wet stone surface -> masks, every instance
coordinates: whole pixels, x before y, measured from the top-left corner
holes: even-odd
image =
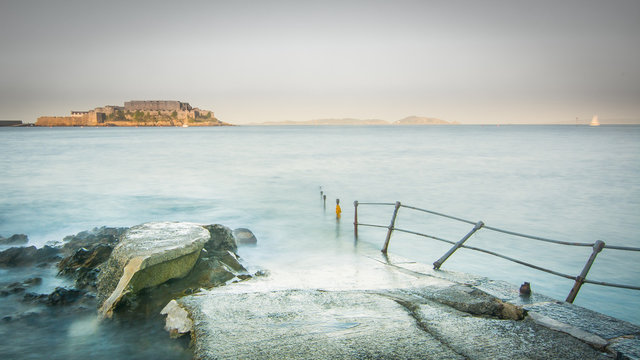
[[[533,304],[524,307],[528,310],[541,313],[563,323],[576,327],[594,334],[608,340],[622,336],[635,335],[640,335],[640,327],[624,321],[617,319],[574,305],[562,302],[552,302],[554,303]]]
[[[285,358],[310,359],[364,358],[425,359],[509,359],[516,358],[539,359],[611,359],[611,354],[599,351],[572,336],[543,327],[531,320],[506,320],[486,314],[478,315],[457,309],[445,304],[461,290],[455,289],[451,292],[426,288],[362,291],[285,290],[266,292],[234,293],[213,291],[179,299],[178,303],[190,313],[195,325],[192,331],[196,357],[205,359],[236,358],[268,359]],[[493,302],[490,296],[480,295],[473,307],[479,302]]]
[[[387,297],[363,292],[329,292],[314,290],[292,290],[284,291],[235,294],[216,293],[205,296],[194,295],[177,301],[189,309],[196,325],[194,332],[196,357],[206,359],[232,358],[277,359],[289,358],[304,359],[363,358],[425,359],[429,358],[448,359],[463,359],[460,355],[417,326],[415,321],[399,303]]]

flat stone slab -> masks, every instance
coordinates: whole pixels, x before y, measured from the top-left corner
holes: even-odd
[[[170,279],[183,277],[191,270],[205,244],[211,238],[208,230],[198,224],[181,222],[154,222],[135,226],[126,231],[122,237],[119,244],[115,247],[98,278],[98,300],[101,305],[99,312],[102,317],[110,317],[113,309],[124,295],[129,292],[135,292],[144,288],[158,285]]]
[[[166,322],[169,331],[185,333],[185,326],[170,325],[189,323],[197,359],[241,358],[262,359],[294,358],[298,359],[373,358],[416,359],[606,359],[615,358],[615,350],[623,350],[623,356],[633,355],[637,340],[628,338],[617,339],[615,347],[607,346],[602,339],[589,333],[541,318],[526,317],[522,320],[502,319],[500,311],[484,311],[500,303],[501,298],[514,299],[515,286],[508,287],[502,283],[487,284],[487,279],[456,273],[421,269],[418,264],[387,258],[372,258],[362,262],[362,272],[376,276],[340,272],[344,277],[334,277],[332,273],[303,275],[308,281],[304,284],[285,277],[258,278],[184,297],[164,310],[178,317]],[[491,294],[482,286],[502,297]]]
[[[209,232],[202,226],[194,223],[182,222],[151,222],[132,227],[126,231],[118,245],[114,248],[113,253],[120,259],[124,259],[128,260],[138,257],[142,257],[146,258],[144,266],[148,267],[156,264],[201,250],[210,237]]]
[[[279,359],[284,358],[307,359],[376,359],[511,359],[516,358],[539,359],[604,359],[610,356],[569,335],[555,331],[530,320],[504,320],[483,316],[475,316],[440,303],[450,300],[436,298],[442,289],[434,292],[424,288],[415,289],[332,291],[304,289],[238,293],[215,290],[178,299],[177,303],[188,312],[193,323],[192,336],[195,341],[195,358],[202,359],[243,358],[260,359]]]
[[[418,359],[464,359],[459,354],[417,326],[415,320],[393,299],[375,294],[360,292],[330,292],[315,290],[285,290],[281,291],[232,294],[221,292],[198,296],[191,296],[178,300],[179,304],[187,308],[194,322],[195,357],[201,359],[357,359],[361,358]]]

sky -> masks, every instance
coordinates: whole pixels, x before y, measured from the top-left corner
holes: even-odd
[[[412,115],[433,117],[465,124],[496,123],[547,123],[589,121],[595,113],[602,119],[640,119],[640,0],[520,1],[430,0],[358,1],[274,1],[264,0],[190,1],[0,0],[0,119],[33,122],[42,115],[66,116],[72,110],[87,110],[106,105],[121,105],[128,100],[180,100],[203,109],[213,110],[219,120],[236,124],[271,121],[349,118],[396,120]]]

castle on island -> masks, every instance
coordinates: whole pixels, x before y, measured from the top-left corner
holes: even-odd
[[[37,119],[36,126],[217,126],[230,125],[217,120],[212,111],[192,107],[189,103],[170,100],[134,100],[125,102],[123,106],[109,105],[86,111],[71,111],[70,116],[44,116]]]

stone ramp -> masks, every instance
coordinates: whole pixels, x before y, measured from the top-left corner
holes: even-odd
[[[196,326],[194,331],[196,359],[334,359],[338,358],[439,359],[463,359],[455,351],[418,327],[415,321],[396,301],[384,296],[360,292],[329,292],[314,290],[280,291],[236,294],[214,293],[204,296],[194,296],[178,302],[189,309]]]
[[[422,296],[423,289],[405,289],[389,291],[349,291],[285,290],[270,292],[240,293],[213,292],[199,296],[192,296],[179,300],[180,305],[188,309],[195,324],[192,336],[195,340],[195,353],[197,359],[284,359],[484,359],[606,359],[610,356],[569,335],[551,330],[530,320],[504,320],[483,316],[475,316]]]
[[[386,258],[370,258],[371,271],[377,273],[387,272],[392,275],[383,279],[380,283],[362,284],[354,289],[341,287],[339,281],[324,290],[310,286],[295,289],[287,288],[276,279],[258,279],[185,297],[178,300],[179,308],[187,311],[194,324],[191,330],[197,359],[249,358],[254,359],[362,359],[580,359],[638,358],[634,342],[640,332],[635,325],[599,314],[611,336],[623,336],[617,339],[604,336],[605,345],[577,336],[575,332],[559,329],[540,321],[540,317],[528,316],[521,320],[503,319],[501,301],[513,302],[537,312],[569,322],[566,318],[540,309],[545,304],[559,304],[550,298],[533,296],[532,303],[523,304],[518,299],[516,286],[469,275],[421,268],[421,264]],[[582,318],[583,324],[579,329],[597,337],[586,325],[591,322],[589,310],[568,304],[570,311],[558,310],[562,314],[574,313],[573,318]]]

